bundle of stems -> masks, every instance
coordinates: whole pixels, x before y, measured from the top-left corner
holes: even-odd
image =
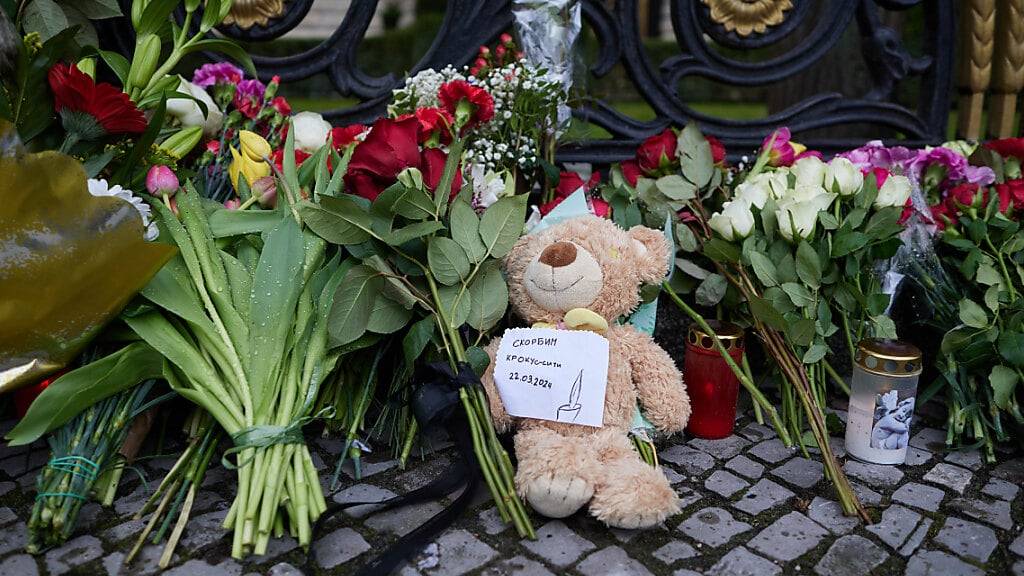
[[[114,395],[91,406],[55,431],[48,439],[51,449],[51,459],[39,474],[37,481],[37,494],[28,525],[29,535],[27,550],[31,553],[36,553],[66,541],[72,533],[80,510],[86,499],[98,492],[112,494],[116,487],[105,486],[99,481],[101,473],[112,470],[131,423],[139,415],[164,397],[147,403],[146,399],[155,383],[153,379]],[[107,481],[116,483],[120,474],[107,475]]]
[[[170,534],[159,562],[160,568],[166,568],[172,558],[182,533],[190,516],[197,491],[202,484],[206,471],[220,441],[221,430],[207,413],[197,408],[189,420],[190,441],[176,462],[155,491],[137,512],[133,518],[139,520],[152,511],[151,517],[130,551],[124,558],[124,565],[130,565],[150,535],[154,544],[160,542],[171,528]]]
[[[233,530],[232,557],[265,553],[270,537],[283,534],[286,516],[288,530],[304,548],[311,543],[311,526],[326,508],[321,486],[302,434],[302,426],[318,415],[311,413],[322,381],[333,369],[339,354],[328,347],[327,320],[332,298],[345,271],[337,254],[328,260],[324,241],[305,230],[294,206],[299,189],[282,177],[278,182],[278,219],[270,228],[262,217],[254,226],[265,226],[262,237],[236,229],[233,236],[215,237],[200,198],[190,182],[177,198],[181,221],[160,202],[152,202],[168,235],[179,248],[179,255],[166,266],[141,293],[157,308],[125,320],[131,328],[165,358],[164,375],[175,390],[210,413],[235,444],[224,456],[236,456],[238,492],[223,525]],[[290,132],[284,157],[291,157],[294,143]]]

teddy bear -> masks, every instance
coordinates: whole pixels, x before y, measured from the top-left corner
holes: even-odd
[[[615,321],[634,310],[640,302],[640,286],[661,281],[666,275],[669,249],[663,233],[639,225],[626,231],[607,219],[587,215],[562,221],[544,230],[521,238],[503,261],[513,311],[530,326],[594,330],[609,340],[608,372],[602,427],[509,416],[504,407],[494,381],[494,362],[501,338],[494,339],[486,349],[492,361],[482,378],[495,426],[499,432],[514,431],[514,448],[518,463],[515,479],[516,491],[537,513],[554,518],[567,517],[588,504],[589,513],[613,528],[643,528],[653,526],[679,511],[678,496],[661,470],[642,461],[628,437],[638,401],[647,419],[663,434],[683,431],[691,410],[682,374],[670,356],[646,334]]]

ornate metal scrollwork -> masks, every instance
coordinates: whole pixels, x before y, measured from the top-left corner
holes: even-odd
[[[270,20],[280,18],[285,12],[285,0],[234,0],[231,7],[230,11],[224,21],[225,25],[236,25],[243,30],[247,30],[255,25],[266,26]]]
[[[752,150],[775,126],[789,125],[799,140],[826,153],[853,146],[878,133],[902,135],[912,145],[944,140],[952,85],[956,9],[953,0],[755,0],[671,0],[671,26],[681,53],[662,62],[652,62],[639,32],[639,0],[616,0],[612,12],[603,0],[582,0],[585,24],[598,38],[599,51],[589,73],[600,78],[621,63],[639,95],[655,113],[653,119],[643,120],[626,115],[607,102],[587,98],[575,107],[574,116],[605,128],[613,138],[570,143],[561,147],[560,158],[570,161],[609,162],[629,157],[640,140],[668,126],[697,121],[707,133],[718,136],[736,155]],[[353,0],[334,33],[311,49],[284,57],[253,56],[262,77],[280,76],[285,82],[325,74],[339,94],[360,99],[355,106],[330,111],[324,115],[334,123],[369,122],[383,113],[391,90],[403,80],[358,68],[356,53],[378,7],[378,0]],[[716,117],[696,111],[685,99],[686,82],[699,77],[725,86],[764,87],[799,78],[822,61],[851,27],[859,32],[861,55],[868,69],[872,87],[859,94],[843,94],[822,89],[760,119],[744,120]],[[448,0],[442,24],[431,45],[411,71],[469,63],[478,48],[512,26],[511,0]],[[221,34],[253,42],[270,41],[295,27],[308,13],[313,0],[284,0],[284,13],[244,29],[242,21],[220,27]],[[925,19],[923,46],[911,53],[896,29],[882,24],[881,11],[901,11],[919,9]],[[855,138],[828,135],[834,127],[871,126],[865,135]],[[129,47],[131,35],[121,30],[103,34],[113,48]],[[917,102],[901,103],[903,84],[912,79],[919,85]],[[249,4],[274,5],[270,0],[249,0]],[[750,55],[767,55],[754,61]]]

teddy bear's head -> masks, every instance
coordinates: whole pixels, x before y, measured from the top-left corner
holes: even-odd
[[[587,308],[610,321],[633,310],[640,301],[641,284],[661,281],[667,273],[668,246],[663,233],[644,227],[635,227],[627,232],[609,220],[592,216],[585,216],[564,221],[542,231],[522,237],[505,259],[511,303],[518,315],[528,322],[558,323],[568,311],[577,308]]]

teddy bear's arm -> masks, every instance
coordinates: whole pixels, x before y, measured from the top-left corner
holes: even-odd
[[[687,424],[691,410],[688,396],[682,374],[669,354],[655,342],[649,335],[638,332],[630,327],[623,327],[623,341],[632,371],[632,378],[646,418],[661,431],[671,433],[682,431]]]
[[[490,358],[490,362],[485,372],[481,378],[488,400],[491,415],[495,428],[498,433],[504,433],[511,429],[513,422],[512,418],[506,411],[494,381],[494,370],[496,354],[502,338],[496,337],[486,346],[485,350]]]

